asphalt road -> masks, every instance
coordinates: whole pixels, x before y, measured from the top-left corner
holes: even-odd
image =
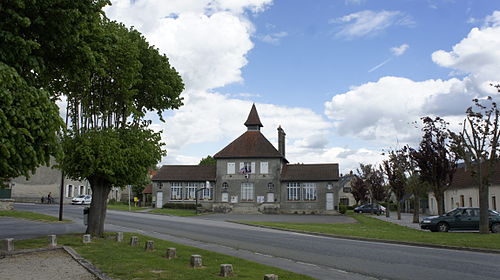
[[[365,279],[369,278],[388,279],[500,279],[500,254],[493,254],[430,248],[322,237],[252,227],[221,221],[220,217],[214,220],[207,216],[201,218],[187,218],[115,211],[108,211],[106,221],[110,228],[122,228],[136,230],[158,237],[175,236],[181,241],[192,240],[193,243],[208,244],[214,248],[226,248],[230,251],[248,252],[246,259],[253,255],[257,259],[266,259],[265,263],[278,266],[287,259],[290,270],[299,271],[319,279]],[[57,205],[40,205],[16,204],[17,210],[29,210],[53,215],[57,215]],[[65,218],[81,222],[82,206],[65,206]]]

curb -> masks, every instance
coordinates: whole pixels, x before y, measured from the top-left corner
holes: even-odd
[[[95,276],[100,280],[113,280],[113,279],[109,277],[91,263],[85,259],[75,251],[72,247],[66,246],[62,246],[62,250],[63,249],[77,262]]]
[[[444,245],[424,243],[401,241],[389,240],[369,238],[349,236],[313,232],[297,230],[285,229],[276,227],[250,224],[242,222],[234,221],[226,221],[232,223],[250,226],[277,230],[298,233],[324,237],[352,240],[374,242],[391,244],[412,246],[417,247],[423,247],[452,250],[465,251],[484,253],[500,254],[500,250],[496,249],[476,248]]]

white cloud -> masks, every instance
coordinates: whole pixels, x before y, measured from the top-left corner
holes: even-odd
[[[269,34],[264,35],[259,37],[261,41],[275,45],[279,44],[281,39],[289,35],[288,34],[288,33],[283,31],[281,32],[280,32]]]
[[[455,127],[463,118],[466,108],[472,105],[471,100],[476,97],[481,97],[487,95],[494,95],[498,100],[499,94],[488,84],[498,83],[500,70],[500,36],[499,13],[495,12],[486,19],[486,25],[480,28],[473,28],[467,37],[453,47],[451,51],[438,50],[432,54],[432,60],[438,65],[449,68],[454,72],[468,73],[463,79],[453,78],[446,80],[432,79],[424,81],[415,81],[400,77],[384,77],[375,82],[366,83],[341,94],[334,96],[331,101],[325,103],[325,113],[334,123],[338,134],[375,142],[381,145],[388,145],[396,143],[416,143],[421,136],[420,132],[410,124],[414,121],[419,121],[420,117],[428,115],[438,115],[452,122]]]
[[[365,10],[331,20],[330,23],[339,24],[341,25],[341,29],[335,34],[338,36],[350,39],[358,37],[371,36],[377,35],[391,26],[397,25],[402,26],[410,26],[415,24],[411,17],[400,11],[385,11],[385,10],[378,12],[369,10]]]
[[[406,44],[403,44],[398,47],[394,47],[390,49],[393,55],[397,56],[401,56],[402,55],[409,49],[409,45],[405,43]]]

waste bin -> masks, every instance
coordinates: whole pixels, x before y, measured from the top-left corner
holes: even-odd
[[[88,225],[88,221],[89,209],[91,208],[87,207],[84,207],[83,212],[83,214],[84,218],[83,216],[84,225]]]

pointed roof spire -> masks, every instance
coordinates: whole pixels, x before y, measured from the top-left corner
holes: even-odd
[[[245,126],[250,127],[258,126],[259,128],[263,126],[261,122],[255,105],[255,102],[252,106],[251,110],[245,123],[244,124]]]

